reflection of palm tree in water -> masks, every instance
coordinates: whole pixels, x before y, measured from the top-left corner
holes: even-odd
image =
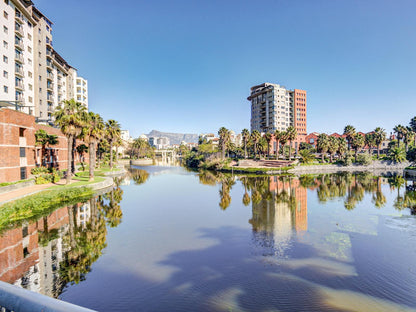
[[[235,183],[233,177],[229,175],[225,175],[220,179],[222,180],[221,184],[221,188],[219,192],[220,196],[220,201],[219,206],[220,206],[222,210],[224,210],[228,208],[231,202],[231,198],[230,193],[232,187]]]

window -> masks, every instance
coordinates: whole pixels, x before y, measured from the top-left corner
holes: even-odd
[[[41,29],[39,27],[38,32],[40,35],[41,33]]]
[[[28,52],[31,53],[32,53],[32,49],[29,45],[28,47]]]
[[[5,41],[3,41],[3,45],[5,49],[8,49],[8,43]]]
[[[8,19],[8,14],[5,10],[4,12],[4,15],[5,19]]]
[[[4,2],[7,6],[9,4],[9,0],[4,0]]]
[[[43,92],[42,91],[42,88],[39,88],[39,93]]]
[[[28,99],[28,100],[31,104],[33,102],[33,98],[29,96]]]
[[[20,153],[20,157],[26,157],[26,152],[25,154],[26,148],[24,147],[20,147],[19,149]]]
[[[4,93],[8,93],[8,86],[4,86]]]
[[[28,34],[28,39],[31,40],[32,39],[32,35],[30,34]]]
[[[32,90],[33,88],[32,84],[29,84],[29,90]]]
[[[28,64],[31,65],[32,65],[32,60],[30,59],[28,59]]]
[[[29,70],[28,75],[31,79],[33,75],[32,76],[32,72],[31,73]]]
[[[8,78],[8,72],[7,71],[3,71],[3,76],[4,78]]]
[[[28,28],[32,28],[32,25],[28,20],[27,25],[30,27]]]
[[[24,137],[25,128],[19,128],[19,137]]]
[[[28,226],[24,226],[22,229],[22,236],[23,238],[27,236],[28,236]]]
[[[8,29],[5,25],[4,27],[3,25],[4,33],[8,34]]]

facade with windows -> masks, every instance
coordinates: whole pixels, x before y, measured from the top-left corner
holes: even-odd
[[[53,47],[52,27],[53,23],[34,6],[32,1],[24,0],[2,0],[0,4],[1,15],[0,20],[1,34],[1,50],[0,97],[0,102],[6,102],[17,105],[20,111],[37,117],[38,122],[53,123],[53,112],[64,100],[77,99],[88,108],[88,95],[87,80],[80,78],[82,88],[80,90],[75,86],[78,81],[77,70],[68,64],[65,60]]]
[[[304,142],[307,131],[307,100],[306,91],[298,89],[290,90],[285,87],[278,84],[266,83],[251,87],[251,95],[247,98],[251,103],[251,131],[257,130],[261,133],[265,133],[269,132],[273,134],[276,130],[285,131],[291,126],[295,128],[298,134],[296,140],[292,142],[294,148],[298,149],[300,142]],[[275,150],[276,146],[271,146]]]

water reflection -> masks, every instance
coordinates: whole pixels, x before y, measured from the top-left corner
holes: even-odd
[[[381,208],[385,206],[387,200],[382,191],[381,185],[388,184],[392,190],[397,190],[397,195],[395,200],[394,207],[399,210],[409,208],[415,215],[416,203],[416,190],[415,181],[406,180],[402,175],[394,175],[389,177],[375,176],[371,173],[346,173],[314,175],[306,175],[298,177],[290,176],[254,176],[234,175],[208,171],[201,171],[198,175],[201,184],[210,185],[221,184],[219,206],[224,210],[230,205],[231,201],[230,191],[238,179],[244,187],[242,202],[246,207],[252,202],[253,210],[259,210],[258,206],[271,207],[276,210],[276,204],[282,204],[294,214],[294,218],[297,220],[296,214],[301,215],[301,211],[307,211],[307,189],[316,191],[320,203],[342,199],[344,200],[344,209],[353,210],[364,198],[365,193],[371,194],[373,203],[376,208]],[[297,228],[303,227],[307,228],[307,225],[297,225],[293,222]],[[264,210],[270,211],[270,207]]]
[[[102,255],[102,251],[106,246],[107,229],[106,225],[113,227],[119,225],[122,219],[122,212],[119,204],[122,199],[123,191],[117,186],[112,188],[108,193],[96,196],[84,202],[57,209],[48,215],[34,221],[30,221],[2,233],[0,240],[0,280],[46,295],[56,298],[62,293],[67,285],[74,284],[84,281],[91,268],[92,264]]]

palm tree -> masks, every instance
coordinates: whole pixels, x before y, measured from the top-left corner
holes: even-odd
[[[286,131],[288,140],[289,142],[289,160],[291,159],[291,155],[292,155],[291,151],[292,147],[292,141],[294,141],[295,140],[297,136],[297,132],[295,128],[293,126],[289,126]]]
[[[88,144],[89,156],[89,181],[94,181],[94,172],[96,161],[96,147],[98,142],[102,137],[104,133],[104,126],[105,128],[104,122],[101,116],[90,111],[85,117],[86,117],[85,121],[86,125],[83,129],[82,137],[83,141]]]
[[[366,134],[365,135],[365,145],[368,146],[370,155],[372,155],[373,148],[376,146],[375,140],[375,136],[374,133],[368,133]]]
[[[405,150],[401,147],[394,147],[389,150],[388,155],[389,159],[395,162],[396,163],[400,163],[406,161],[406,155]]]
[[[246,128],[242,130],[242,134],[244,149],[244,158],[247,158],[247,143],[250,137],[250,133],[248,129],[246,129]]]
[[[412,118],[409,124],[410,127],[413,132],[416,133],[416,116]],[[416,147],[416,136],[415,134],[415,139],[414,144]]]
[[[307,164],[305,163],[310,163],[314,161],[315,158],[310,149],[304,149],[299,151],[299,154],[301,162]]]
[[[285,131],[284,131],[280,133],[280,142],[282,146],[283,150],[283,151],[282,155],[284,152],[284,148],[288,140],[288,133]]]
[[[221,149],[222,155],[222,159],[226,158],[225,157],[226,144],[227,144],[230,139],[230,132],[227,128],[223,127],[221,127],[218,132]]]
[[[362,149],[365,145],[365,140],[363,136],[361,134],[357,133],[352,137],[351,146],[355,151],[355,162],[357,162],[358,151]]]
[[[380,146],[382,143],[382,142],[386,140],[386,133],[384,129],[380,127],[377,127],[374,131],[374,140],[375,144],[377,147],[377,156],[378,160],[380,156]]]
[[[267,142],[267,155],[270,156],[270,143],[272,138],[272,134],[270,132],[266,132],[268,133],[265,133],[264,137]]]
[[[414,133],[411,128],[412,127],[403,127],[403,140],[405,144],[405,150],[407,153],[408,149],[408,145],[412,143],[414,139]]]
[[[330,155],[330,161],[332,164],[333,160],[333,157],[338,150],[339,146],[339,141],[337,137],[330,136],[328,140],[328,151]]]
[[[344,133],[342,134],[346,135],[346,138],[348,142],[348,150],[352,149],[351,148],[351,144],[352,138],[355,134],[356,132],[355,126],[354,128],[352,125],[347,125],[344,129]]]
[[[258,130],[254,130],[253,132],[252,130],[251,137],[251,141],[253,142],[254,152],[254,157],[256,157],[257,151],[257,145],[261,137],[261,135],[259,131]]]
[[[323,163],[324,161],[324,157],[327,152],[329,148],[329,140],[327,135],[323,133],[322,133],[318,136],[317,143],[317,148],[321,153],[321,157]]]
[[[403,137],[405,131],[405,127],[399,124],[400,125],[398,125],[393,128],[393,130],[396,134],[398,143],[398,147],[400,147],[400,141]]]
[[[45,130],[41,129],[36,131],[35,136],[35,145],[41,145],[41,165],[46,166],[47,161],[46,148],[51,146],[56,145],[59,143],[57,135],[49,135]]]
[[[71,169],[73,149],[73,142],[74,138],[81,134],[82,130],[85,125],[85,121],[86,107],[81,104],[73,99],[69,100],[65,100],[61,106],[58,106],[54,114],[55,120],[56,125],[60,128],[62,132],[67,138],[68,146],[67,175],[66,179],[66,183],[69,184],[71,180]]]
[[[278,130],[275,130],[274,137],[275,137],[276,145],[276,156],[278,160],[279,150],[280,141],[282,133],[282,132]]]
[[[343,157],[344,155],[347,151],[347,143],[345,139],[346,138],[340,137],[338,139],[338,151],[337,151],[340,157]]]
[[[113,145],[116,140],[120,137],[120,132],[121,132],[119,123],[116,121],[111,119],[107,121],[106,126],[106,132],[105,130],[107,141],[109,142],[110,146],[110,171],[113,167]]]

